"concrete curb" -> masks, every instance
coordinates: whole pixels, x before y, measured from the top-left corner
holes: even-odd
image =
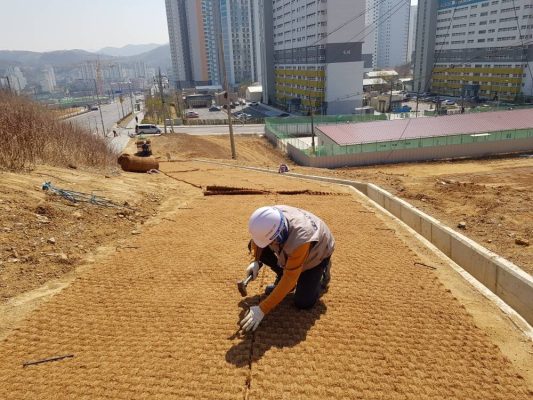
[[[283,174],[291,177],[351,186],[396,217],[423,237],[508,305],[528,323],[533,326],[533,277],[514,264],[447,226],[441,222],[419,210],[415,207],[374,184],[334,178],[293,173]],[[264,168],[242,166],[207,160],[196,159],[199,161],[261,172],[278,174],[278,172]]]

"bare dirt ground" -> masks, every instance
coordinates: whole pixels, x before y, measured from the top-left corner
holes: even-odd
[[[177,207],[167,220],[145,228],[130,243],[131,249],[115,253],[93,265],[69,286],[38,309],[0,345],[0,398],[129,398],[231,399],[326,398],[405,399],[438,398],[461,399],[529,399],[532,395],[523,371],[502,354],[455,296],[441,283],[435,271],[414,264],[421,258],[354,195],[346,189],[318,183],[307,183],[286,178],[196,163],[167,163],[160,166],[166,173],[200,186],[217,184],[265,190],[311,190],[319,195],[292,195],[267,194],[236,196],[203,196],[190,200],[187,207]],[[259,205],[281,202],[311,209],[329,223],[338,242],[334,261],[334,284],[311,311],[296,311],[290,297],[266,318],[257,332],[246,337],[235,336],[236,322],[248,304],[256,304],[273,275],[265,270],[250,287],[250,296],[243,301],[234,287],[249,259],[246,251],[248,215]],[[74,355],[69,359],[21,368],[22,362],[60,355]],[[202,189],[167,178],[183,189],[201,194]]]
[[[2,217],[0,226],[0,303],[19,294],[38,287],[52,279],[56,279],[73,270],[93,255],[98,248],[117,245],[117,240],[124,238],[129,239],[138,227],[156,214],[162,203],[169,194],[169,190],[159,185],[161,177],[156,174],[141,178],[133,173],[126,176],[115,173],[107,175],[95,172],[47,167],[40,167],[29,174],[2,173],[0,188],[0,210]],[[55,187],[107,197],[121,207],[112,208],[102,207],[86,203],[73,203],[61,197],[44,192],[41,188],[44,181],[51,181]]]
[[[179,135],[160,136],[153,139],[153,152],[160,155],[164,161],[168,156],[173,159],[210,158],[210,159],[231,160],[231,153],[229,140],[227,136],[197,136]],[[257,136],[249,135],[236,135],[235,139],[236,143],[238,159],[233,162],[244,164],[252,164],[258,166],[277,168],[280,163],[286,163],[290,161],[285,157],[267,141]]]
[[[332,170],[328,171],[312,169],[312,173],[375,183],[404,199],[491,250],[516,264],[533,275],[533,158],[514,157],[510,158],[403,164]],[[293,171],[309,173],[309,169],[297,167]],[[467,226],[463,229],[458,228],[459,222],[465,222]]]
[[[186,160],[186,157],[210,157],[202,141],[191,156],[186,140],[174,149],[168,138],[153,139],[163,174],[154,175],[125,173],[111,177],[70,170],[40,171],[64,179],[60,185],[77,190],[100,190],[115,201],[135,203],[134,225],[115,214],[102,218],[83,207],[79,209],[92,217],[75,240],[88,241],[92,249],[99,244],[90,239],[109,225],[126,235],[107,232],[105,251],[79,262],[74,280],[3,333],[6,317],[0,312],[0,398],[109,399],[237,399],[473,399],[533,399],[533,347],[504,314],[465,283],[446,263],[418,246],[402,229],[370,207],[360,195],[342,187]],[[290,296],[264,320],[256,333],[243,337],[235,335],[236,323],[249,305],[256,304],[274,275],[264,267],[257,281],[249,285],[249,297],[242,299],[235,287],[250,259],[246,249],[248,216],[257,206],[284,203],[312,210],[329,224],[337,241],[330,289],[311,311],[295,310]],[[32,237],[48,237],[46,227],[33,227],[34,209],[43,201],[40,175],[23,176],[7,174],[7,187],[1,194],[11,201],[18,199],[4,214],[27,207],[20,217],[29,235],[13,239],[26,247]],[[254,159],[273,167],[284,158],[268,159],[269,145],[260,138],[246,138],[249,159],[236,161],[252,165]],[[56,245],[67,239],[80,218],[53,201],[59,228],[54,231]],[[204,196],[204,191],[215,185],[255,190],[257,194]],[[61,360],[23,367],[23,363],[58,356],[70,356]],[[17,304],[11,300],[8,314],[18,313]],[[21,187],[25,190],[14,199],[12,192]],[[224,149],[223,137],[214,141]],[[61,249],[69,251],[75,241]],[[228,157],[219,152],[215,159]],[[291,195],[279,192],[305,192]]]
[[[238,159],[233,163],[266,167],[277,169],[280,163],[288,163],[294,172],[353,179],[377,184],[397,195],[491,250],[516,264],[533,275],[533,183],[533,158],[516,157],[404,164],[339,169],[333,170],[306,168],[295,165],[284,157],[265,139],[255,136],[236,136]],[[154,151],[176,159],[199,158],[213,158],[227,161],[231,159],[229,141],[226,136],[208,136],[200,137],[182,135],[154,139]],[[464,229],[457,227],[462,221],[467,225]]]

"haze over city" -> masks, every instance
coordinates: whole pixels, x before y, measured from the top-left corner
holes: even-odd
[[[80,49],[93,51],[106,47],[121,47],[129,44],[164,43],[168,42],[168,34],[164,0],[147,1],[143,0],[96,0],[92,1],[78,0],[49,0],[44,7],[42,0],[25,0],[21,1],[7,1],[2,6],[3,19],[0,25],[0,50],[22,50],[39,52],[72,49]],[[411,4],[417,4],[417,0],[411,0]]]

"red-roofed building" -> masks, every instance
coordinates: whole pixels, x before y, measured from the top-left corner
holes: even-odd
[[[367,143],[393,141],[442,136],[483,133],[523,129],[533,129],[533,109],[524,109],[520,110],[474,113],[445,116],[360,123],[352,123],[333,125],[318,125],[315,130],[319,145],[337,144],[342,146]]]
[[[271,140],[283,142],[281,147],[286,148],[290,157],[301,165],[332,168],[350,166],[445,159],[476,157],[481,157],[490,155],[533,151],[533,108],[528,109],[475,113],[446,116],[396,120],[353,123],[319,124],[314,128],[316,148],[306,147],[301,139],[288,137],[279,138],[266,126],[266,134]],[[290,133],[291,127],[287,126],[285,130]]]

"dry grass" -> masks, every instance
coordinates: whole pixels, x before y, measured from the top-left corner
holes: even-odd
[[[70,164],[89,167],[104,168],[116,164],[116,155],[107,145],[104,139],[95,136],[83,129],[68,122],[56,120],[54,114],[38,104],[24,97],[18,96],[6,91],[0,91],[0,130],[3,139],[0,148],[0,168],[11,170],[19,170],[31,168],[37,164],[47,164],[57,166],[66,166]]]

